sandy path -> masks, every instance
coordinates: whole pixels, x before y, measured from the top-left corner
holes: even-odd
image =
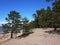
[[[49,29],[34,29],[34,33],[29,35],[30,36],[24,37],[26,38],[16,39],[12,39],[7,42],[5,42],[1,44],[0,45],[60,45],[60,35],[54,34],[48,34],[43,31],[45,31],[50,29],[51,31],[50,27]]]

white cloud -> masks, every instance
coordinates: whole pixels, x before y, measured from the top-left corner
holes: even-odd
[[[6,24],[8,22],[0,22],[0,27],[2,24]]]

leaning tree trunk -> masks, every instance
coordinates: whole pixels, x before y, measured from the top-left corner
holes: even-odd
[[[11,38],[13,38],[13,31],[11,31]]]
[[[58,29],[55,27],[54,30],[55,31]]]

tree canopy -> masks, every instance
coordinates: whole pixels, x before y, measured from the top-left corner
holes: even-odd
[[[12,29],[11,32],[11,39],[13,36],[13,32],[16,31],[16,30],[19,26],[21,15],[20,16],[19,12],[14,11],[10,11],[10,13],[9,13],[7,18],[6,16],[6,21],[9,23],[7,23],[10,28]]]

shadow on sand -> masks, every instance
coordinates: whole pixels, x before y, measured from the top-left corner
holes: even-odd
[[[45,31],[45,33],[53,34],[57,34],[60,35],[60,28],[59,30],[55,30],[57,31],[53,30]]]
[[[35,33],[33,32],[28,32],[26,33],[25,33],[15,38],[20,38],[18,39],[24,38],[28,36],[29,36],[29,34]]]

